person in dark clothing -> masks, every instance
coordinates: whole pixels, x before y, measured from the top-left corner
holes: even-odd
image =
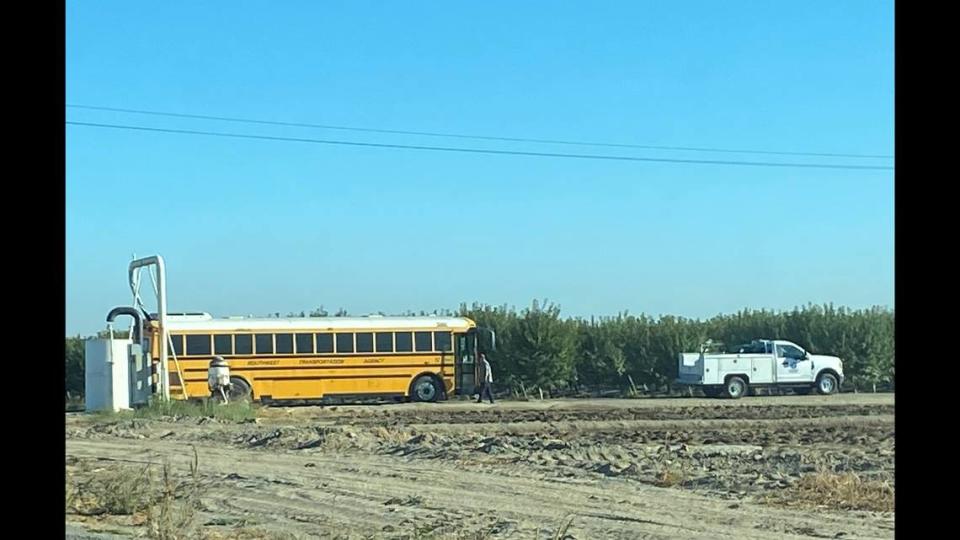
[[[482,403],[485,395],[488,398],[490,403],[493,404],[494,400],[492,393],[492,381],[493,383],[492,371],[489,363],[486,358],[485,354],[481,353],[480,356],[480,365],[482,369],[481,389],[478,398],[477,403]]]

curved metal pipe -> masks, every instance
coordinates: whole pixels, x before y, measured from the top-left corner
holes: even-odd
[[[122,315],[128,315],[132,317],[136,324],[136,335],[131,337],[135,343],[142,343],[143,335],[143,320],[140,312],[136,308],[130,307],[122,306],[113,308],[107,315],[106,320],[107,323],[113,323],[116,317]]]

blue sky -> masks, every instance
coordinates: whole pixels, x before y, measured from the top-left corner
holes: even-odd
[[[107,310],[131,302],[125,272],[131,255],[162,254],[167,260],[170,308],[230,315],[345,308],[355,314],[456,307],[461,301],[526,306],[533,298],[549,298],[571,315],[612,314],[622,311],[705,317],[746,307],[783,309],[810,302],[852,306],[894,305],[894,172],[622,162],[443,153],[216,138],[66,126],[66,332],[87,334],[103,328]],[[67,2],[66,102],[76,104],[375,128],[658,145],[893,155],[894,132],[893,3],[870,0],[781,2],[295,2],[79,2]],[[251,125],[66,109],[68,120],[171,128],[371,142],[661,157],[892,165],[892,160],[766,156],[505,143]]]

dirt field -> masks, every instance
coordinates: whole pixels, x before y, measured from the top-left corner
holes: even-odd
[[[623,538],[893,538],[894,514],[853,502],[820,500],[799,489],[827,473],[853,472],[864,486],[893,486],[895,439],[893,395],[863,395],[760,397],[736,401],[692,399],[505,402],[491,406],[467,402],[263,409],[255,421],[227,422],[207,418],[129,419],[66,415],[67,497],[82,498],[112,475],[159,475],[165,460],[178,486],[172,513],[190,519],[189,528],[206,538]],[[130,513],[78,511],[76,503],[66,509],[67,538],[96,538],[96,532],[119,535],[158,534],[158,520],[142,509]],[[188,512],[182,504],[190,488],[196,501]],[[123,489],[122,483],[105,485],[107,493]],[[190,475],[195,447],[198,460],[197,473]]]

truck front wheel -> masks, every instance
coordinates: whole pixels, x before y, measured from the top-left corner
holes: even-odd
[[[747,384],[741,377],[735,376],[727,380],[725,387],[725,389],[727,396],[733,399],[738,399],[747,394],[748,388]]]
[[[838,386],[836,377],[830,373],[823,373],[817,378],[816,388],[819,394],[824,395],[829,395],[836,392]]]

